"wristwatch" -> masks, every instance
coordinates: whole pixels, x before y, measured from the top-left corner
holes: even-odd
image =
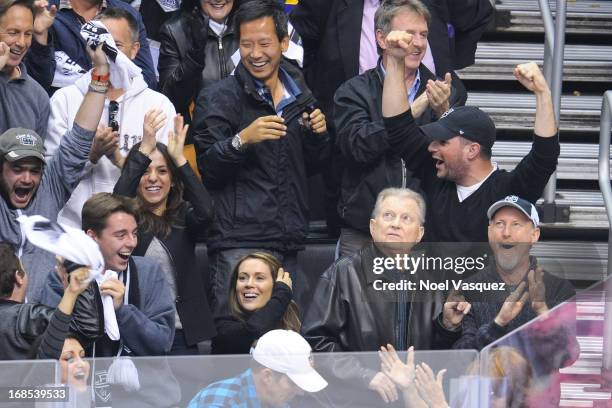
[[[232,138],[231,143],[232,147],[237,151],[241,151],[240,152],[244,151],[244,147],[245,147],[243,144],[239,134],[237,134]]]

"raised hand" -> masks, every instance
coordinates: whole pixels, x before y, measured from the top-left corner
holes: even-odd
[[[106,156],[110,158],[118,148],[119,142],[119,136],[117,132],[113,132],[112,128],[104,126],[99,126],[94,137],[92,146],[89,155],[89,159],[94,165],[98,162],[102,156]]]
[[[450,73],[446,73],[443,81],[435,80],[437,81],[429,80],[426,86],[426,92],[430,105],[438,117],[439,117],[450,108],[451,82],[452,78]]]
[[[168,137],[168,142],[167,146],[169,155],[171,156],[177,167],[180,167],[187,163],[187,161],[184,155],[184,145],[189,127],[189,125],[185,125],[182,115],[177,114],[174,119],[174,132],[169,132]]]
[[[92,50],[88,43],[86,47],[87,52],[93,64],[95,73],[99,75],[105,75],[109,73],[109,65],[108,60],[106,55],[102,49],[102,43],[100,43],[95,50]]]
[[[543,277],[544,277],[544,271],[541,267],[537,267],[535,271],[531,269],[528,274],[529,292],[529,297],[531,301],[531,306],[534,311],[539,315],[544,313],[548,311],[548,307],[546,303],[546,290]]]
[[[292,280],[290,276],[290,273],[286,271],[281,267],[282,268],[279,268],[276,281],[285,283],[291,290],[292,288]]]
[[[392,31],[384,38],[384,45],[390,56],[396,59],[404,59],[408,54],[416,52],[417,48],[412,44],[413,40],[413,36],[405,31]]]
[[[533,62],[517,65],[514,69],[513,73],[516,79],[528,90],[537,94],[538,93],[550,92],[548,85],[542,73],[537,64]]]
[[[57,11],[57,7],[53,4],[49,9],[47,0],[36,0],[34,3],[34,10],[35,8],[33,30],[35,40],[42,45],[46,45],[48,41],[48,30],[53,24]]]
[[[416,367],[415,382],[415,386],[421,399],[431,408],[447,408],[448,404],[446,401],[443,389],[443,378],[446,371],[445,369],[440,370],[435,377],[431,368],[425,363],[421,363]]]
[[[526,284],[523,280],[519,285],[506,299],[503,304],[494,321],[500,326],[505,327],[515,318],[516,318],[523,308],[529,297],[529,292],[525,291],[526,287]]]
[[[402,389],[406,389],[412,387],[415,376],[414,349],[413,347],[408,348],[406,363],[402,362],[393,346],[387,343],[387,347],[382,346],[378,352],[381,362],[381,371]]]
[[[275,115],[270,115],[257,118],[247,127],[240,132],[240,138],[243,144],[254,144],[266,140],[275,140],[285,136],[287,128],[284,123],[284,119],[282,117]]]
[[[144,117],[143,124],[143,136],[139,150],[139,151],[148,156],[153,150],[155,150],[157,141],[156,136],[157,131],[164,127],[166,122],[166,116],[163,110],[154,108],[147,111]]]
[[[74,294],[78,296],[80,294],[87,289],[91,280],[89,277],[90,272],[88,267],[81,267],[71,272],[69,276],[69,283],[65,290]]]
[[[368,385],[368,389],[372,390],[378,393],[385,403],[394,402],[398,400],[398,393],[395,385],[383,372],[378,372],[372,379]]]
[[[4,68],[4,67],[8,61],[10,54],[10,48],[6,43],[2,42],[0,42],[0,70]]]

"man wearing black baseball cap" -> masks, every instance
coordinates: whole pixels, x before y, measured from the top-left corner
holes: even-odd
[[[540,238],[539,217],[535,207],[531,202],[517,196],[511,195],[492,204],[486,213],[489,220],[488,233],[488,241],[494,255],[487,267],[473,276],[465,280],[466,283],[481,283],[485,289],[481,291],[466,292],[462,293],[471,306],[471,312],[462,319],[462,337],[455,343],[454,348],[481,349],[485,346],[540,315],[547,313],[550,309],[575,295],[575,290],[569,281],[545,272],[537,263],[537,259],[529,254],[530,249]],[[492,289],[492,285],[497,285],[498,290]]]
[[[48,272],[53,269],[55,262],[54,256],[29,244],[21,232],[17,219],[21,215],[41,215],[49,219],[55,219],[79,181],[91,150],[95,132],[101,116],[104,105],[104,93],[99,90],[89,90],[76,116],[73,128],[66,133],[56,154],[46,164],[44,156],[45,151],[42,138],[32,130],[13,127],[0,135],[0,190],[3,200],[0,200],[0,240],[12,244],[15,248],[18,256],[31,275],[27,293],[28,301],[39,302],[43,285]],[[107,74],[109,69],[105,54],[100,48],[93,59],[98,74]]]
[[[550,90],[538,66],[534,63],[520,64],[514,70],[514,75],[523,86],[535,94],[536,101],[535,134],[531,152],[510,172],[498,169],[496,164],[491,161],[491,149],[495,140],[495,125],[488,115],[476,107],[458,107],[450,109],[437,121],[419,128],[415,123],[408,100],[401,91],[404,76],[403,57],[410,50],[411,34],[401,33],[398,37],[385,39],[394,50],[388,64],[383,93],[383,109],[384,123],[387,134],[386,140],[398,153],[411,152],[413,160],[406,162],[420,179],[428,202],[425,240],[432,242],[486,242],[486,209],[494,202],[510,194],[518,195],[534,202],[539,198],[550,176],[556,168],[560,149],[555,122]]]

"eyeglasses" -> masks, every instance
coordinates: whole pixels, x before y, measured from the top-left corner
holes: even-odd
[[[119,105],[117,101],[110,101],[108,111],[108,126],[114,131],[118,131],[119,129],[119,124],[117,120],[117,116],[119,109]]]

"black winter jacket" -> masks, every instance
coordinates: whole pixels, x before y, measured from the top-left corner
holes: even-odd
[[[195,13],[182,12],[164,23],[159,34],[161,43],[158,69],[160,77],[159,91],[167,96],[175,106],[177,112],[181,113],[184,117],[189,118],[188,109],[191,101],[195,101],[200,90],[219,80],[228,76],[235,67],[230,57],[238,50],[239,43],[232,17],[231,17],[226,30],[220,37],[209,28],[209,18],[196,9]],[[207,38],[204,44],[193,44],[191,31],[194,27],[193,22],[194,18],[202,19],[201,24],[207,28]]]
[[[270,300],[260,309],[254,311],[247,316],[246,320],[241,320],[233,315],[226,315],[215,318],[215,324],[218,334],[212,341],[211,348],[211,354],[248,354],[253,344],[253,342],[269,331],[276,329],[282,329],[281,323],[284,315],[292,300],[292,290],[284,282],[275,282]]]
[[[204,340],[212,338],[216,333],[211,312],[209,306],[201,272],[197,268],[195,252],[195,244],[209,225],[212,218],[212,202],[210,196],[193,172],[188,163],[179,168],[178,177],[183,181],[185,201],[177,214],[177,221],[167,238],[158,238],[170,255],[176,276],[177,296],[174,300],[177,311],[182,324],[187,344],[194,345]],[[152,161],[146,156],[138,151],[131,161],[126,161],[122,174],[115,186],[113,193],[135,198],[141,177]],[[149,233],[139,233],[138,244],[133,253],[136,256],[144,256],[154,236]]]
[[[249,146],[245,151],[237,151],[231,144],[231,139],[260,116],[277,115],[274,107],[259,95],[252,77],[243,65],[239,62],[234,75],[212,85],[200,93],[197,102],[193,128],[198,164],[204,182],[213,196],[215,207],[215,217],[208,240],[209,250],[250,247],[286,251],[301,249],[308,228],[307,170],[313,169],[329,156],[329,138],[327,133],[319,135],[301,125],[299,119],[303,113],[317,103],[305,84],[299,68],[284,59],[280,66],[295,82],[302,93],[282,111],[288,133],[279,140],[268,140]]]
[[[335,95],[335,114],[336,142],[342,154],[345,166],[341,186],[341,196],[338,206],[338,211],[344,223],[348,226],[369,233],[369,221],[378,193],[386,187],[405,187],[420,191],[420,184],[409,168],[410,154],[401,154],[389,144],[382,116],[382,98],[384,75],[380,61],[377,67],[347,81],[338,90]],[[425,91],[428,80],[437,78],[422,63],[419,68],[420,74],[420,85],[417,93],[418,97]],[[468,97],[466,93],[453,87],[450,99],[450,106],[463,105]],[[438,120],[432,108],[427,108],[416,121],[419,126]]]
[[[376,351],[383,345],[395,343],[395,320],[393,316],[391,299],[389,293],[373,291],[374,281],[380,279],[384,282],[391,282],[384,274],[376,276],[373,272],[374,258],[384,256],[373,244],[369,244],[351,256],[342,258],[323,273],[316,289],[314,298],[309,308],[302,325],[303,334],[316,352],[343,352]],[[450,331],[444,328],[440,321],[440,314],[446,295],[441,291],[436,291],[433,298],[415,300],[413,291],[413,299],[410,303],[407,333],[407,345],[419,350],[450,348],[460,335],[461,331]],[[334,365],[334,375],[339,378],[357,381],[365,387],[377,372],[361,366],[357,359],[349,356],[342,365],[337,361]]]

